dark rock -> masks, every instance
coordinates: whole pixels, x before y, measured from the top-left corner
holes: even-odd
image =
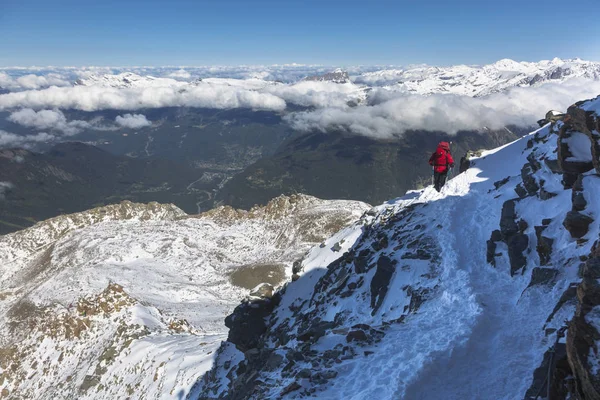
[[[360,330],[354,330],[349,332],[346,337],[346,341],[350,343],[351,342],[355,341],[360,342],[366,342],[368,341],[368,337],[366,333],[362,330],[358,329]]]
[[[386,256],[381,256],[377,262],[377,268],[370,285],[371,299],[370,303],[372,310],[372,314],[373,316],[382,304],[388,291],[389,284],[394,272],[394,267],[391,259]]]
[[[528,247],[529,243],[529,239],[527,235],[523,234],[517,234],[511,237],[510,237],[507,243],[508,249],[508,253],[511,266],[511,275],[513,275],[519,270],[525,267],[527,263],[527,260],[523,253]]]
[[[502,213],[501,211],[500,229],[502,236],[505,241],[513,235],[517,234],[519,230],[518,224],[516,222],[517,217],[515,208],[516,204],[516,200],[508,200],[503,204]]]
[[[514,189],[519,198],[523,198],[527,197],[528,193],[521,183],[519,183]]]
[[[495,267],[496,246],[497,248],[496,242],[491,239],[486,242],[487,244],[486,260],[488,264],[490,264]]]
[[[339,242],[337,242],[332,246],[331,250],[335,252],[339,252],[342,248]]]
[[[537,267],[533,269],[530,284],[529,282],[528,288],[533,286],[540,285],[547,285],[551,284],[558,275],[558,270],[550,268],[543,268]]]
[[[354,261],[355,271],[357,273],[363,273],[369,270],[368,261],[372,253],[370,249],[362,249],[357,256]]]
[[[510,179],[510,177],[507,177],[499,181],[495,182],[494,183],[495,188],[498,189],[502,186],[506,184]]]
[[[537,239],[537,245],[536,249],[538,253],[540,260],[540,265],[548,265],[553,248],[554,239],[549,238],[542,235],[543,231],[548,227],[544,226],[536,226],[535,228]]]
[[[572,237],[577,239],[581,238],[587,234],[590,224],[594,221],[592,218],[577,211],[569,211],[563,222],[563,226],[568,230]]]
[[[566,348],[565,344],[557,343],[554,348],[549,349],[544,355],[542,362],[538,368],[534,371],[532,384],[525,394],[525,399],[529,399],[540,398],[541,393],[541,398],[556,399],[566,399],[571,390],[568,384],[567,378],[571,373],[570,367],[568,362]],[[550,393],[549,398],[545,396]]]
[[[265,366],[267,370],[272,371],[276,370],[283,363],[284,357],[281,355],[276,353],[272,353],[267,360]]]
[[[542,225],[545,226],[549,226],[552,221],[552,219],[550,218],[546,218],[548,219],[543,219],[542,221]]]
[[[600,305],[600,284],[594,279],[584,277],[583,281],[578,285],[577,292],[578,303],[576,312],[574,317],[569,324],[567,336],[567,353],[569,362],[575,381],[575,388],[578,398],[587,399],[600,399],[600,377],[597,371],[592,370],[592,365],[597,362],[597,356],[596,342],[600,339],[600,334],[593,325],[589,324],[586,318],[587,314],[595,307]],[[591,356],[596,357],[594,362],[588,361]]]
[[[490,240],[497,242],[502,240],[502,234],[500,230],[495,230],[491,233],[491,237]]]
[[[320,337],[324,336],[327,331],[336,327],[335,323],[331,321],[315,321],[308,329],[298,336],[298,340],[303,341],[308,341],[310,340],[314,342],[320,338]]]
[[[281,392],[281,396],[283,396],[295,391],[301,388],[302,386],[296,382],[292,382],[292,383],[285,387]]]
[[[293,282],[297,281],[300,277],[298,274],[293,274],[292,276],[292,280]]]
[[[300,259],[293,262],[292,273],[294,274],[298,274],[302,269],[302,259]]]
[[[584,189],[583,185],[583,181],[584,175],[579,175],[577,179],[573,185],[572,192],[572,207],[573,211],[583,211],[587,206],[587,202],[585,198],[583,193]]]
[[[526,163],[522,168],[521,172],[521,176],[523,181],[523,185],[525,189],[529,195],[536,195],[539,189],[539,186],[536,179],[533,176],[534,170],[530,163]]]
[[[261,336],[266,330],[265,317],[270,314],[277,302],[266,299],[248,302],[245,302],[236,307],[233,313],[225,318],[225,325],[229,328],[228,341],[236,345],[239,350],[244,352],[257,346]]]
[[[573,186],[576,181],[579,174],[575,173],[564,173],[563,176],[562,182],[563,186],[565,189],[569,189]]]
[[[545,159],[544,158],[544,162],[550,171],[554,173],[561,173],[562,171],[560,168],[558,161],[559,160]]]
[[[299,378],[306,379],[310,378],[312,374],[312,372],[310,369],[306,369],[306,368],[299,371],[296,376]]]

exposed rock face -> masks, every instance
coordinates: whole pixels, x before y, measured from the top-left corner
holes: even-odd
[[[587,110],[581,102],[569,107],[565,119],[557,125],[559,127],[558,144],[558,160],[559,166],[564,175],[564,181],[565,187],[571,187],[579,174],[584,173],[594,168],[600,174],[600,119],[595,112]],[[600,101],[600,97],[587,101],[590,103]],[[584,140],[585,136],[589,140]]]
[[[581,238],[587,234],[590,225],[594,220],[590,217],[577,211],[570,211],[563,222],[564,227],[568,230],[572,237],[577,239]]]
[[[595,248],[582,270],[583,280],[577,289],[578,306],[575,316],[569,325],[567,337],[567,351],[569,363],[575,379],[575,390],[579,399],[600,399],[600,372],[597,367],[599,359],[598,343],[600,342],[600,333],[598,329],[600,325],[600,313],[598,309],[600,305],[600,285],[598,281],[600,274],[600,253],[597,242]]]
[[[523,253],[528,249],[529,241],[528,235],[524,233],[527,228],[525,220],[519,219],[515,209],[518,199],[513,199],[505,202],[502,209],[502,213],[500,223],[500,229],[502,240],[508,247],[508,252],[511,268],[511,274],[513,275],[527,265],[527,258]],[[491,249],[491,247],[488,247],[488,256]]]

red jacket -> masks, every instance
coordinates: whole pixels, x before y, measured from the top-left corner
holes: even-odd
[[[454,167],[454,161],[450,153],[450,147],[448,142],[440,142],[437,149],[432,155],[429,160],[429,164],[434,167],[434,171],[440,173],[446,173],[450,167]]]

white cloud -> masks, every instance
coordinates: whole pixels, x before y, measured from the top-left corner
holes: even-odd
[[[245,108],[273,110],[283,110],[286,106],[285,101],[275,95],[224,85],[217,85],[202,82],[196,85],[190,85],[186,88],[176,87],[157,87],[120,89],[100,86],[52,87],[46,89],[17,92],[0,95],[0,109],[10,109],[22,107],[37,109],[53,108],[92,111],[107,109],[128,110],[134,110],[145,108],[175,107],[180,106],[214,108],[218,109]]]
[[[53,130],[60,131],[69,136],[74,135],[85,129],[104,129],[104,128],[86,121],[78,120],[67,121],[66,116],[59,110],[44,110],[36,111],[30,108],[26,108],[13,112],[8,118],[9,121],[28,127],[45,130]]]
[[[56,73],[49,73],[45,75],[40,75],[30,74],[14,77],[4,72],[0,72],[0,87],[11,90],[33,90],[53,86],[67,86],[71,83],[61,75]]]
[[[115,122],[120,126],[127,128],[133,129],[137,129],[148,126],[153,124],[147,119],[145,115],[141,114],[124,114],[126,115],[116,117]]]
[[[191,74],[187,71],[184,69],[179,69],[179,70],[172,72],[166,76],[174,79],[180,79],[187,80],[191,78]]]
[[[561,84],[549,83],[538,87],[522,88],[514,88],[503,93],[498,93],[484,97],[476,98],[466,96],[437,94],[428,96],[399,94],[388,92],[384,95],[373,94],[371,105],[352,108],[324,108],[306,112],[292,113],[285,118],[295,128],[301,130],[343,130],[358,134],[380,138],[388,138],[412,129],[418,130],[441,131],[453,134],[461,130],[479,130],[485,127],[498,129],[508,125],[531,126],[550,109],[565,110],[576,101],[596,96],[600,91],[600,81],[572,80]]]
[[[5,198],[5,193],[9,190],[13,188],[14,186],[12,183],[4,181],[0,181],[0,200],[4,200]]]
[[[33,135],[18,135],[1,130],[0,131],[0,148],[15,147],[28,147],[31,143],[44,142],[55,140],[56,136],[43,132]]]

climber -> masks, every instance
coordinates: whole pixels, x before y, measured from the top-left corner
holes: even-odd
[[[434,173],[434,185],[435,189],[439,192],[444,185],[446,180],[449,169],[454,167],[454,161],[450,152],[450,143],[442,141],[439,144],[436,150],[432,155],[429,160],[429,164],[433,167]]]

